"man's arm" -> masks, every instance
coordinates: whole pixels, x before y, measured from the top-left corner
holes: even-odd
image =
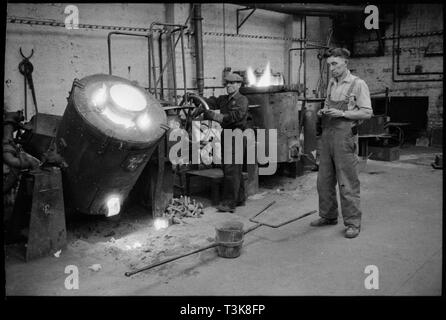
[[[229,113],[224,114],[223,121],[221,122],[227,125],[231,125],[238,122],[242,121],[248,112],[248,99],[244,96],[236,100],[236,105],[227,112]]]
[[[371,101],[369,89],[366,83],[362,79],[358,79],[356,87],[354,91],[355,95],[355,99],[356,109],[345,111],[344,116],[345,118],[353,120],[365,120],[370,119],[373,115],[373,110],[371,105]]]
[[[208,105],[211,110],[219,109],[218,97],[212,96],[208,98],[204,98],[204,99]]]
[[[345,111],[343,116],[348,119],[355,120],[366,120],[371,118],[373,114],[373,112],[371,109],[365,108],[361,108],[358,110],[351,110]]]

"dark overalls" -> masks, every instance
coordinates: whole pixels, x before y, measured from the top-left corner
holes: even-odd
[[[211,109],[220,109],[220,114],[223,115],[223,120],[220,122],[222,129],[238,129],[245,130],[247,125],[248,107],[248,99],[238,92],[234,96],[224,95],[220,96],[217,98],[213,97],[206,99]],[[223,186],[222,203],[231,207],[235,207],[237,204],[245,201],[245,190],[242,172],[243,168],[243,164],[235,164],[235,148],[234,141],[232,141],[232,162],[228,164],[224,163],[224,155],[225,151],[224,146],[224,135],[222,131],[221,139],[222,161],[222,168],[224,176]]]
[[[319,196],[319,215],[324,218],[329,219],[336,219],[338,216],[338,206],[336,194],[336,184],[338,183],[340,193],[341,209],[345,227],[348,226],[360,227],[361,220],[360,201],[360,184],[357,171],[358,158],[356,154],[356,134],[353,133],[353,120],[342,118],[335,118],[322,115],[322,130],[320,160],[317,183],[317,187]],[[328,103],[327,107],[347,111],[348,109],[349,98],[356,82],[357,77],[352,83],[347,93],[347,99],[343,101],[332,101],[330,91],[328,93]]]

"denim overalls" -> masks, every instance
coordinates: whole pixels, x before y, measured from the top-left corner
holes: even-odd
[[[348,226],[360,227],[361,220],[360,201],[360,184],[357,170],[358,158],[356,154],[356,136],[352,133],[353,121],[342,117],[334,118],[322,114],[322,130],[320,160],[317,183],[317,187],[319,196],[319,215],[324,218],[329,219],[336,219],[338,216],[338,206],[336,194],[336,184],[338,184],[340,193],[341,209],[345,227]],[[331,100],[331,86],[328,92],[328,108],[335,108],[344,111],[348,110],[349,98],[357,79],[356,77],[348,90],[346,100],[342,101],[335,101]]]

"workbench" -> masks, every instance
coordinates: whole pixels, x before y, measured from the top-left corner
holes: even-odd
[[[393,136],[389,134],[384,133],[382,134],[362,134],[358,135],[359,152],[360,156],[362,156],[363,159],[367,159],[369,156],[368,148],[368,144],[370,139],[385,139],[392,138]]]

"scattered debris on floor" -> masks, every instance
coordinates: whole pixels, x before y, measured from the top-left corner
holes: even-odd
[[[94,271],[96,272],[102,269],[102,266],[99,264],[94,264],[88,267],[89,269]]]
[[[259,193],[253,195],[248,197],[248,200],[258,200],[263,199],[268,192],[266,190],[265,192]]]
[[[194,217],[201,218],[201,215],[204,214],[203,207],[202,203],[190,198],[189,196],[182,196],[182,195],[178,198],[173,198],[169,203],[163,215],[170,220],[174,224],[180,224],[182,219],[185,217]]]

